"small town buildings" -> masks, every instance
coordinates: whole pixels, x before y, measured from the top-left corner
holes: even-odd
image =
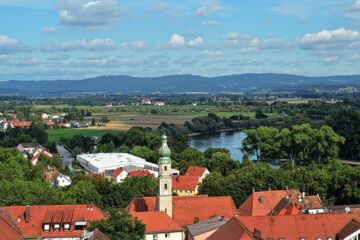
[[[151,100],[149,99],[143,99],[142,102],[142,104],[150,105],[151,104]]]
[[[305,240],[349,240],[358,239],[358,235],[360,234],[360,216],[357,214],[335,214],[330,213],[326,214],[310,214],[279,216],[240,216],[232,218],[209,237],[206,239],[211,240],[228,240],[259,239],[290,240],[294,239]]]
[[[136,218],[146,225],[145,236],[145,240],[184,240],[184,229],[179,225],[169,216],[165,212],[159,211],[150,211],[148,212],[138,212],[131,214]]]
[[[47,151],[47,149],[41,145],[37,145],[33,151],[33,154],[34,156],[42,152]]]
[[[185,176],[193,176],[198,177],[200,178],[200,182],[202,182],[205,177],[210,173],[208,169],[204,167],[190,166],[185,173]]]
[[[18,151],[26,156],[32,156],[33,152],[36,147],[36,145],[30,142],[31,143],[20,143],[17,147],[17,149]]]
[[[7,121],[3,123],[3,129],[5,130],[9,128],[29,128],[31,126],[32,122],[33,121]]]
[[[54,168],[52,168],[48,166],[44,170],[44,176],[47,182],[48,182],[53,185],[57,185],[57,187],[62,187],[67,186],[71,184],[71,180],[70,177],[63,174],[59,172]]]
[[[219,216],[208,219],[202,222],[193,224],[186,227],[187,231],[187,240],[204,240],[208,237],[229,220],[222,217],[217,217]]]
[[[96,229],[98,228],[94,229],[94,231],[86,233],[82,240],[110,240],[109,238],[98,229]]]
[[[64,128],[69,128],[72,126],[68,123],[59,123],[58,126]]]
[[[45,239],[68,240],[79,240],[83,237],[92,221],[98,221],[106,218],[105,214],[95,206],[91,205],[41,205],[33,206],[27,205],[29,206],[13,206],[1,208],[7,216],[11,219],[11,223],[15,224],[17,229],[25,239]]]
[[[196,176],[172,175],[172,184],[173,192],[177,194],[179,196],[183,196],[196,195],[198,192],[198,185],[200,182],[200,178]]]
[[[86,171],[93,172],[99,175],[111,177],[112,173],[118,168],[124,168],[128,172],[140,170],[147,170],[152,173],[157,177],[158,173],[158,165],[153,163],[148,162],[144,159],[127,153],[96,153],[94,154],[82,154],[77,156],[76,158],[78,162]],[[171,174],[177,174],[180,172],[177,170],[173,170]]]
[[[165,102],[156,101],[155,103],[154,101],[154,105],[157,106],[164,106],[165,104]]]
[[[51,116],[46,113],[42,113],[41,116],[42,120],[45,120],[51,118],[49,117]]]
[[[121,168],[117,168],[112,174],[111,176],[112,180],[116,183],[120,183],[120,182],[124,181],[124,179],[128,176],[128,172],[125,169]]]
[[[43,156],[49,158],[53,157],[52,156],[52,154],[46,151],[41,151],[43,152],[40,152],[35,155],[33,154],[34,156],[30,159],[32,160],[30,160],[33,165],[36,165],[40,157]]]
[[[47,126],[52,128],[52,127],[56,125],[50,120],[47,121],[44,121],[46,125]]]
[[[302,213],[308,214],[323,213],[324,209],[323,205],[319,196],[305,196],[305,193],[302,193],[298,190],[275,190],[271,191],[253,192],[241,205],[238,210],[240,216],[255,216],[278,215],[292,215]]]
[[[126,208],[131,214],[136,214],[140,212],[146,212],[161,211],[166,213],[175,222],[182,227],[207,220],[215,216],[223,216],[229,219],[237,214],[237,211],[231,196],[221,197],[208,197],[207,195],[187,196],[172,196],[172,184],[171,157],[170,159],[171,152],[167,144],[167,138],[164,134],[162,138],[162,144],[159,150],[160,157],[158,162],[159,166],[158,189],[157,197],[143,197],[134,199]]]
[[[139,170],[135,171],[130,171],[128,176],[131,177],[145,176],[148,175],[154,178],[155,178],[155,174],[150,172],[151,171],[145,170]]]

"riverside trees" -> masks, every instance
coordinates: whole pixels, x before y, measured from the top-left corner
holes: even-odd
[[[279,130],[275,128],[265,127],[260,127],[256,129],[251,129],[243,131],[248,135],[243,141],[242,150],[250,156],[256,156],[257,161],[266,162],[274,162],[281,159],[290,160],[292,166],[299,165],[309,165],[313,163],[322,164],[327,163],[329,160],[337,158],[340,149],[339,146],[345,142],[345,139],[334,132],[332,128],[328,126],[323,126],[318,129],[313,128],[308,124],[304,124],[300,125],[294,125],[291,129],[286,128]]]

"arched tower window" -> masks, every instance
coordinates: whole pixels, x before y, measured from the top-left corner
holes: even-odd
[[[168,186],[167,183],[164,183],[164,190],[168,190]]]
[[[164,167],[165,173],[167,170],[167,166]]]

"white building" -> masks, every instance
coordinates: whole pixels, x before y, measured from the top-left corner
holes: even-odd
[[[157,177],[158,175],[158,165],[153,163],[148,162],[144,159],[127,153],[97,153],[93,154],[85,154],[77,155],[76,159],[81,166],[88,172],[92,172],[99,175],[111,177],[112,173],[118,168],[124,168],[127,172],[139,170],[147,170],[152,173]],[[179,170],[172,170],[172,174],[179,174]]]
[[[128,176],[128,172],[125,169],[121,168],[117,168],[112,174],[111,176],[115,183],[119,183],[124,181],[124,179]]]

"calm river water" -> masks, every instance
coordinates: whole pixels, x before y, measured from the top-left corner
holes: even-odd
[[[230,151],[232,159],[242,161],[243,154],[241,151],[242,144],[242,140],[246,137],[246,133],[239,131],[230,131],[226,132],[223,132],[208,134],[193,136],[190,139],[189,146],[197,149],[201,151],[205,151],[208,147],[219,148],[226,148]]]

